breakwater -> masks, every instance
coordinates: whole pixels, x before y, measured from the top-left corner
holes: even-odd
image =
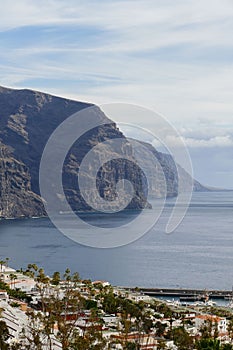
[[[157,296],[178,297],[194,297],[207,295],[209,298],[218,299],[226,299],[228,300],[233,299],[233,291],[231,290],[218,290],[196,289],[186,289],[180,288],[176,289],[164,288],[146,288],[140,287],[142,288],[137,288],[137,290],[146,295],[153,296]],[[125,288],[127,289],[131,289],[132,291],[132,288]]]

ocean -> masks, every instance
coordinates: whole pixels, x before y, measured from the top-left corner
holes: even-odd
[[[59,232],[53,225],[48,218],[7,220],[0,220],[0,258],[10,257],[9,265],[18,269],[26,267],[28,263],[35,263],[44,268],[47,274],[51,274],[55,271],[63,272],[68,266],[73,272],[78,271],[82,278],[90,278],[94,280],[106,280],[115,285],[136,287],[181,288],[224,289],[231,290],[233,285],[233,192],[208,192],[204,193],[194,193],[189,209],[183,221],[173,234],[164,234],[164,228],[168,218],[171,206],[174,200],[168,200],[164,211],[155,227],[138,240],[123,247],[104,249],[86,247],[74,242]],[[111,227],[120,225],[128,219],[129,213],[125,212],[116,215],[106,215],[91,213],[85,215],[84,219],[91,222],[95,231],[95,226]]]

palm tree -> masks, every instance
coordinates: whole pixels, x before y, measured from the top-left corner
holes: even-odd
[[[15,283],[17,279],[17,275],[14,274],[14,290],[15,288]]]
[[[10,259],[7,257],[6,260],[6,267],[8,267],[8,263]]]
[[[14,280],[14,289],[15,287],[15,280],[17,279],[17,275],[11,273],[9,276],[11,282],[10,286],[12,290],[12,283]]]
[[[4,260],[0,260],[1,273],[3,270],[3,266],[5,265],[6,261]]]
[[[51,282],[53,285],[59,285],[61,279],[60,274],[60,272],[56,271],[55,273],[54,271]]]
[[[28,264],[27,269],[25,272],[25,274],[31,277],[32,278],[36,277],[35,276],[35,274],[38,270],[39,269],[37,265],[33,263],[34,264]]]

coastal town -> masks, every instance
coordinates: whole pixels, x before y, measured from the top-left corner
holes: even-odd
[[[225,306],[219,306],[212,302],[207,301],[192,303],[182,303],[177,300],[164,300],[143,294],[139,288],[126,288],[111,286],[109,282],[101,281],[82,280],[77,272],[72,274],[67,268],[62,276],[57,271],[51,276],[47,276],[43,269],[34,264],[29,264],[26,269],[16,270],[8,266],[8,259],[0,260],[0,350],[34,349],[47,350],[79,350],[105,350],[110,349],[127,350],[151,350],[168,349],[172,350],[201,349],[211,349],[228,350],[233,349],[233,310],[230,303]]]

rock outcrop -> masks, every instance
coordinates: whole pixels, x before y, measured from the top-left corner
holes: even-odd
[[[157,197],[164,195],[163,190],[163,184],[164,178],[166,183],[166,197],[177,197],[179,189],[178,185],[180,180],[182,187],[182,191],[187,191],[191,186],[194,192],[205,192],[211,190],[204,186],[194,179],[178,164],[176,164],[174,160],[170,154],[163,153],[156,150],[151,144],[145,142],[139,141],[143,146],[151,152],[148,154],[141,149],[140,157],[143,157],[144,161],[148,163],[148,169],[150,168],[152,163],[151,154],[153,154],[154,158],[154,166],[156,169],[156,179],[154,188],[149,188],[149,192],[152,196]],[[177,170],[179,170],[180,179],[179,179]]]
[[[29,172],[26,166],[21,162],[15,159],[9,151],[7,147],[1,144],[0,145],[0,217],[4,217],[11,218],[29,216],[31,217],[36,216],[41,216],[45,215],[45,211],[40,197],[31,190],[31,180]]]
[[[67,155],[63,169],[63,186],[66,197],[73,210],[78,211],[92,210],[81,195],[77,185],[79,168],[83,158],[93,147],[99,143],[117,138],[123,139],[122,150],[128,159],[115,159],[105,164],[100,168],[96,181],[98,190],[101,197],[110,201],[116,199],[116,185],[119,179],[128,179],[134,186],[134,197],[126,209],[141,209],[149,206],[146,196],[147,190],[145,176],[137,164],[130,144],[113,121],[109,120],[99,108],[90,104],[70,100],[31,90],[17,90],[0,87],[0,217],[26,217],[46,215],[39,187],[39,169],[41,157],[45,146],[50,136],[57,127],[71,115],[88,107],[93,106],[96,120],[107,122],[106,124],[93,129],[84,134],[71,148]],[[178,181],[176,167],[171,157],[155,150],[151,145],[147,145],[161,165],[166,178],[167,188],[167,196],[177,196]],[[158,171],[155,188],[151,189],[155,196],[161,197],[161,175]],[[60,193],[54,193],[54,200],[57,204],[56,210],[63,211],[63,203]],[[195,181],[194,189],[202,190],[202,186]],[[192,181],[189,175],[183,170],[186,181]]]
[[[61,98],[35,91],[7,89],[0,87],[0,126],[1,160],[0,176],[1,180],[0,207],[0,217],[40,216],[45,214],[39,188],[39,168],[42,152],[52,132],[69,116],[92,105]],[[83,211],[91,209],[83,199],[79,192],[78,184],[78,169],[83,158],[92,147],[100,142],[115,138],[124,138],[114,122],[109,120],[98,107],[94,107],[96,119],[103,120],[108,124],[96,128],[86,133],[74,144],[66,158],[63,170],[63,185],[66,198],[74,211]],[[127,209],[141,209],[148,205],[144,192],[143,175],[139,168],[135,165],[130,145],[125,138],[125,152],[132,160],[125,161],[120,159],[105,164],[100,170],[97,180],[99,192],[102,197],[112,201],[116,195],[116,183],[121,178],[130,180],[134,186],[135,194]],[[63,210],[60,194],[56,192],[57,210]]]

